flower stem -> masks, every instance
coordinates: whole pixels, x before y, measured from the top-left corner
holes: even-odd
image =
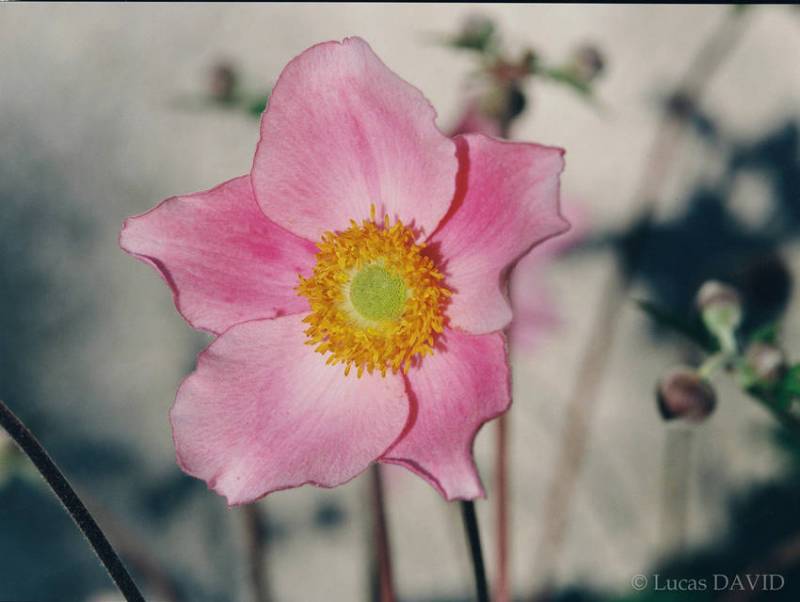
[[[267,544],[267,527],[263,512],[258,502],[244,506],[241,510],[244,527],[244,536],[246,541],[247,555],[249,565],[248,569],[252,591],[253,602],[270,602],[271,598],[265,568],[265,556]]]
[[[0,399],[0,424],[30,460],[58,498],[88,541],[127,602],[146,602],[126,568],[95,520],[89,512],[63,474],[31,432],[8,407],[4,402]]]
[[[475,581],[476,593],[477,602],[490,602],[481,544],[481,540],[477,518],[473,501],[460,501],[464,527],[469,545]]]
[[[380,465],[376,463],[371,467],[370,474],[373,514],[373,542],[375,554],[374,561],[374,570],[376,574],[374,585],[376,590],[373,599],[383,602],[395,602],[396,598],[394,590],[389,533],[387,523],[383,482]]]
[[[497,573],[495,578],[493,596],[496,602],[508,602],[510,598],[509,567],[509,509],[509,463],[508,459],[509,437],[509,416],[507,412],[498,418],[496,430],[495,484],[496,508],[496,551]]]
[[[727,361],[731,359],[731,353],[719,352],[709,356],[701,365],[697,370],[697,374],[702,378],[709,381],[717,369]]]
[[[662,488],[660,536],[661,552],[665,557],[670,554],[679,554],[684,551],[687,536],[689,501],[689,488],[691,461],[691,452],[694,432],[690,427],[676,425],[676,428],[667,428],[664,452],[664,462],[662,470]]]

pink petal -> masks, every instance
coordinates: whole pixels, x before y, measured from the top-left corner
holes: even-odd
[[[380,460],[384,462],[401,464],[428,480],[447,500],[481,498],[484,494],[472,455],[473,440],[482,424],[506,411],[510,404],[510,377],[504,338],[500,333],[476,336],[449,329],[443,335],[443,348],[425,358],[418,368],[412,368],[407,376],[412,407],[412,417],[404,435]]]
[[[342,366],[326,366],[324,357],[307,344],[301,315],[242,323],[225,332],[199,356],[197,369],[180,387],[171,415],[178,461],[185,472],[207,481],[210,488],[225,496],[231,505],[251,502],[273,491],[309,483],[332,488],[355,477],[388,448],[402,431],[408,416],[408,403],[402,376],[364,375],[360,378],[344,375]]]
[[[430,241],[430,252],[436,254],[443,264],[447,284],[455,292],[447,312],[452,324],[474,334],[482,334],[502,329],[511,322],[512,312],[506,296],[507,270],[534,245],[566,230],[570,226],[559,213],[559,175],[563,168],[563,150],[534,144],[508,142],[474,134],[457,137],[461,167],[458,190],[451,211]]]
[[[453,195],[458,167],[454,144],[435,127],[435,111],[421,93],[387,68],[364,41],[358,38],[348,38],[341,42],[328,42],[314,46],[291,61],[283,71],[273,91],[261,122],[261,135],[252,170],[255,194],[264,212],[274,221],[300,236],[316,242],[325,230],[346,230],[351,219],[358,221],[369,218],[371,204],[375,205],[379,215],[387,214],[430,235],[447,211]]]
[[[308,274],[313,266],[316,249],[314,245],[286,231],[267,219],[256,204],[248,176],[241,176],[206,192],[170,198],[146,213],[126,220],[120,236],[120,245],[126,251],[156,268],[173,291],[176,307],[193,327],[217,333],[241,321],[307,311],[307,301],[295,293],[299,273]]]

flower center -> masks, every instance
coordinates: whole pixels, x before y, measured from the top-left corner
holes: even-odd
[[[442,283],[443,277],[430,258],[422,253],[425,244],[417,244],[412,230],[398,221],[391,225],[387,216],[382,225],[375,224],[374,206],[371,220],[364,220],[360,225],[353,221],[348,229],[338,233],[326,232],[317,246],[316,264],[309,279],[301,276],[297,292],[308,299],[311,310],[306,319],[307,344],[314,345],[316,351],[328,355],[327,364],[344,364],[346,376],[354,365],[359,376],[366,370],[370,373],[378,369],[383,376],[388,371],[407,371],[413,362],[433,352],[436,336],[443,331],[445,321],[444,308],[451,293]]]
[[[408,293],[405,282],[402,277],[388,270],[382,264],[371,264],[366,266],[354,275],[350,283],[349,296],[354,309],[365,319],[371,321],[394,320],[402,315]]]

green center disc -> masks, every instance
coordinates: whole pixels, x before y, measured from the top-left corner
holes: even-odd
[[[404,281],[401,277],[378,264],[373,264],[365,267],[354,276],[350,285],[350,300],[354,308],[363,318],[373,321],[382,321],[396,319],[402,314],[407,295],[407,289]]]

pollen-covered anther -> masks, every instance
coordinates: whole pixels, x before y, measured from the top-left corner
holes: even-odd
[[[308,299],[311,311],[305,319],[307,342],[322,354],[328,354],[327,364],[344,364],[345,375],[355,366],[358,376],[378,370],[384,375],[389,371],[407,370],[416,359],[432,353],[437,335],[443,331],[445,322],[444,308],[451,293],[443,284],[443,277],[429,256],[422,253],[424,245],[416,243],[413,231],[398,220],[392,225],[387,215],[380,225],[376,223],[373,206],[372,218],[359,224],[352,220],[349,228],[341,232],[325,232],[317,246],[316,264],[309,278],[300,277],[298,293]]]

